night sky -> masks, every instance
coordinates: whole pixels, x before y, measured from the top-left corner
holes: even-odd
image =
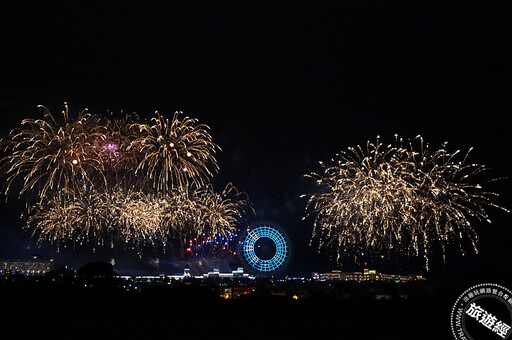
[[[42,103],[57,113],[66,101],[74,113],[86,107],[92,112],[135,112],[147,119],[157,110],[167,116],[178,109],[210,126],[214,140],[222,149],[217,158],[221,171],[212,181],[218,189],[230,181],[248,194],[256,209],[255,219],[275,221],[287,232],[293,243],[293,256],[288,272],[308,274],[313,270],[326,271],[337,266],[326,254],[319,255],[308,245],[312,221],[301,221],[305,204],[300,194],[318,190],[312,181],[304,178],[305,173],[319,170],[318,160],[327,160],[340,150],[372,140],[379,134],[385,141],[392,141],[394,133],[410,139],[420,134],[435,147],[448,140],[451,150],[475,148],[470,160],[490,166],[490,177],[511,176],[512,152],[510,82],[510,7],[500,2],[445,1],[435,2],[366,2],[342,3],[326,1],[295,2],[256,1],[247,2],[186,1],[157,6],[127,1],[114,5],[90,1],[79,4],[51,3],[26,5],[4,4],[0,14],[1,39],[0,88],[0,133],[4,135],[26,117],[41,117],[41,111],[35,106]],[[20,231],[23,221],[18,218],[25,202],[12,198],[0,206],[0,258],[15,258],[36,255],[55,258],[58,263],[79,267],[89,261],[116,258],[116,270],[123,272],[151,272],[150,259],[156,258],[170,266],[160,270],[181,271],[183,263],[156,250],[147,250],[142,258],[119,249],[99,249],[94,255],[89,248],[66,249],[60,255],[48,244],[38,249],[29,232]],[[512,279],[510,244],[512,233],[510,215],[491,209],[494,224],[475,223],[481,237],[479,256],[453,254],[446,264],[436,263],[429,275],[436,276]],[[379,270],[392,273],[419,271],[411,261],[402,259],[380,264]],[[504,180],[491,188],[502,195],[497,202],[512,209],[511,180]],[[346,261],[343,269],[357,270],[357,264]]]

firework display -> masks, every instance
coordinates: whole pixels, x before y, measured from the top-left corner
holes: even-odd
[[[240,193],[230,182],[221,193],[215,192],[211,186],[195,189],[187,188],[173,191],[157,197],[163,210],[162,216],[164,225],[167,225],[166,230],[170,230],[181,236],[184,242],[188,239],[204,236],[214,238],[218,236],[225,238],[235,233],[237,223],[241,220],[243,212],[253,210],[245,194]]]
[[[111,236],[113,231],[113,226],[112,211],[113,207],[112,202],[106,194],[95,191],[85,195],[75,195],[65,189],[62,193],[58,193],[41,201],[28,207],[28,219],[25,227],[33,230],[34,235],[38,232],[38,240],[41,244],[44,240],[59,247],[61,242],[71,240],[80,244],[95,240],[99,246],[108,242],[112,242]]]
[[[57,191],[65,189],[79,192],[78,187],[84,186],[92,182],[91,173],[102,171],[102,163],[94,144],[105,139],[104,130],[98,123],[97,118],[88,114],[86,110],[82,111],[75,119],[70,118],[67,105],[60,118],[55,118],[48,109],[44,107],[44,119],[26,119],[21,122],[22,128],[14,130],[2,140],[2,144],[8,153],[2,160],[2,173],[7,177],[6,194],[16,180],[21,179],[23,184],[20,195],[29,190],[35,190],[40,199],[44,198],[49,190]]]
[[[5,154],[0,163],[5,182],[5,194],[15,190],[28,196],[28,217],[26,226],[38,235],[38,242],[48,241],[57,244],[68,240],[80,244],[91,241],[99,245],[108,244],[113,245],[114,239],[120,238],[126,243],[137,245],[163,243],[170,239],[186,240],[205,234],[226,236],[234,231],[246,208],[250,206],[246,197],[230,184],[220,193],[214,191],[210,179],[218,169],[214,154],[219,147],[213,143],[207,126],[177,112],[169,120],[159,114],[148,123],[141,122],[135,113],[114,118],[90,114],[85,110],[72,118],[66,104],[61,116],[57,117],[44,107],[44,119],[23,119],[21,128],[14,130],[0,141]],[[36,203],[30,203],[32,195],[38,197]]]
[[[140,154],[136,148],[130,148],[132,141],[139,137],[134,128],[135,124],[139,124],[139,117],[135,114],[124,114],[119,117],[103,118],[99,121],[106,130],[105,138],[100,140],[96,140],[95,151],[99,153],[104,166],[104,170],[110,172],[115,172],[119,181],[119,174],[131,174],[136,167],[138,158]]]
[[[146,170],[147,177],[158,190],[165,190],[177,186],[181,186],[192,183],[198,186],[204,185],[209,177],[213,176],[211,168],[217,172],[218,167],[213,154],[219,147],[212,142],[207,125],[197,125],[197,119],[186,117],[179,120],[179,113],[175,113],[171,120],[166,119],[157,113],[157,117],[152,119],[152,124],[134,124],[141,136],[133,140],[129,148],[136,148],[142,157],[136,171]]]
[[[450,152],[446,149],[446,143],[439,149],[433,149],[418,136],[412,140],[405,141],[395,135],[395,143],[384,145],[377,136],[377,142],[368,142],[365,147],[358,146],[339,153],[331,166],[320,162],[323,173],[313,173],[306,176],[315,180],[324,192],[310,195],[306,208],[307,216],[312,215],[314,219],[312,240],[318,237],[319,249],[328,246],[335,248],[338,259],[344,254],[356,255],[366,252],[381,255],[393,251],[415,256],[423,256],[427,269],[431,243],[440,245],[444,256],[447,245],[456,244],[463,253],[467,241],[476,252],[478,236],[471,223],[472,219],[491,222],[485,208],[492,207],[507,210],[494,203],[493,198],[498,194],[483,190],[483,185],[476,182],[487,169],[484,165],[466,163],[470,150],[463,156],[460,151]]]

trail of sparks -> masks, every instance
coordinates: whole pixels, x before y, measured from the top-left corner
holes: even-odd
[[[490,206],[509,212],[491,201],[498,194],[482,190],[482,185],[469,182],[488,169],[482,165],[467,163],[468,152],[459,161],[460,151],[448,152],[445,143],[441,149],[431,149],[420,136],[407,142],[395,135],[395,144],[384,145],[378,138],[376,142],[368,142],[365,147],[351,147],[337,155],[333,165],[326,165],[322,162],[323,173],[306,175],[316,181],[325,192],[310,195],[306,208],[307,216],[314,215],[314,226],[312,240],[318,237],[319,249],[325,246],[335,248],[338,260],[344,254],[357,255],[366,251],[380,255],[395,251],[409,255],[423,256],[427,270],[431,243],[440,244],[445,257],[446,246],[455,242],[464,253],[463,240],[468,240],[476,252],[478,236],[469,220],[473,219],[491,222],[485,208]]]

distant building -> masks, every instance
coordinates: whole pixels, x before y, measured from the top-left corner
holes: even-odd
[[[203,278],[242,278],[253,279],[255,278],[251,276],[247,273],[244,273],[244,271],[242,267],[238,267],[237,270],[234,270],[230,273],[221,273],[218,269],[214,269],[206,274],[203,274]]]
[[[219,269],[214,269],[206,274],[204,274],[197,276],[193,276],[189,268],[185,268],[183,274],[173,274],[169,275],[161,274],[158,276],[149,275],[139,276],[117,276],[126,280],[134,279],[139,281],[146,282],[162,281],[168,278],[168,279],[181,280],[191,278],[197,279],[214,278],[231,278],[235,279],[239,278],[244,279],[255,279],[255,277],[248,274],[249,273],[244,273],[244,269],[240,267],[231,272],[225,273],[221,273]]]
[[[423,276],[414,274],[404,275],[398,275],[386,274],[380,273],[375,270],[368,269],[364,269],[363,272],[343,272],[340,270],[333,270],[329,273],[323,273],[319,274],[315,272],[312,274],[312,278],[317,280],[324,281],[330,280],[363,282],[364,281],[377,281],[400,282],[407,282],[421,280],[426,280]]]
[[[249,276],[248,274],[244,274],[244,271],[242,267],[238,267],[237,270],[233,270],[232,273],[232,277],[235,278],[243,278],[247,276],[247,277]]]
[[[42,275],[48,272],[53,269],[53,259],[48,260],[44,260],[38,259],[34,256],[33,260],[0,260],[0,275],[19,274],[27,276],[38,275]]]

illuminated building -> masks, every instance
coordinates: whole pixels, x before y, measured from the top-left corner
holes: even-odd
[[[191,276],[190,270],[189,268],[185,268],[184,271],[183,277],[186,278],[190,278]]]
[[[208,273],[196,276],[193,276],[189,268],[185,268],[183,274],[173,274],[169,275],[161,274],[157,276],[152,275],[136,276],[117,276],[120,278],[127,280],[135,279],[136,281],[147,282],[163,281],[167,279],[181,280],[191,278],[197,279],[218,278],[245,279],[255,279],[255,277],[248,274],[249,273],[244,273],[244,270],[241,266],[229,273],[223,273],[218,269],[214,269]]]
[[[244,275],[248,276],[248,274],[244,274],[244,271],[242,267],[238,267],[237,270],[232,271],[232,277],[235,278],[243,278],[244,276]]]
[[[340,270],[332,270],[332,272],[330,273],[321,273],[323,274],[314,273],[313,278],[317,278],[323,281],[326,280],[341,280],[342,278],[342,271]]]
[[[329,273],[323,273],[319,274],[315,272],[312,274],[312,278],[316,280],[325,281],[330,280],[363,282],[364,281],[378,281],[401,282],[407,282],[421,280],[426,280],[423,276],[414,274],[404,275],[400,275],[386,274],[380,273],[375,270],[368,269],[364,269],[363,272],[343,272],[340,270],[333,270]]]
[[[34,256],[33,260],[0,260],[0,275],[9,274],[19,274],[27,276],[36,275],[42,275],[48,272],[53,269],[53,259],[47,260],[41,260]]]
[[[249,275],[248,273],[244,273],[244,271],[242,267],[238,267],[237,270],[234,270],[230,273],[221,273],[218,269],[214,269],[206,274],[203,274],[203,278],[241,278],[254,279],[254,277]]]

